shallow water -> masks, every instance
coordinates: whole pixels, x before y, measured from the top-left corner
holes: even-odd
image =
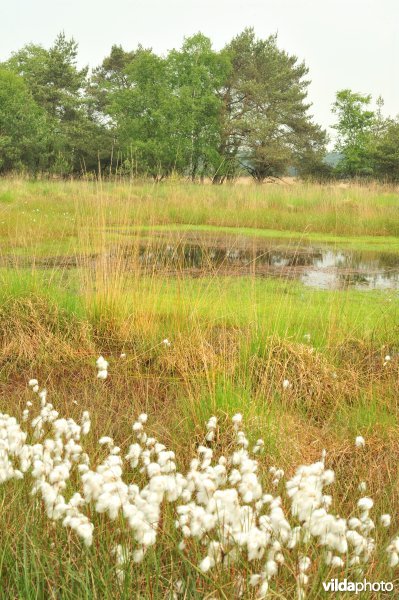
[[[399,254],[353,252],[349,250],[337,250],[326,247],[284,247],[276,242],[265,245],[224,246],[220,243],[206,246],[196,243],[182,242],[176,245],[166,244],[139,246],[139,262],[145,269],[166,270],[171,273],[180,272],[197,276],[209,273],[223,275],[234,275],[238,276],[251,275],[259,277],[279,277],[299,280],[309,287],[324,289],[341,289],[349,287],[361,290],[399,289]]]
[[[207,276],[237,276],[274,277],[300,281],[307,286],[319,289],[399,290],[399,253],[352,251],[348,249],[337,249],[321,245],[289,244],[281,240],[270,239],[266,242],[254,239],[185,234],[185,236],[157,235],[144,240],[131,235],[128,244],[119,244],[105,253],[86,255],[83,259],[73,255],[36,258],[0,255],[0,266],[15,267],[33,266],[46,269],[54,268],[71,269],[76,267],[94,269],[105,261],[109,267],[122,268],[128,272],[138,268],[146,273],[168,276],[181,275],[194,277]]]

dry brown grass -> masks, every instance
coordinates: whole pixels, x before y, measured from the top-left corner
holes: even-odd
[[[89,325],[64,313],[56,304],[39,297],[11,298],[0,306],[0,359],[2,367],[7,363],[11,369],[21,369],[23,365],[29,371],[46,361],[62,363],[78,359],[85,356],[91,356],[93,352],[93,346],[90,342],[89,331]]]

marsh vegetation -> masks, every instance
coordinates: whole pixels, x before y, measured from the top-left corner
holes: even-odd
[[[395,581],[398,492],[398,291],[395,285],[382,289],[344,278],[339,286],[307,286],[296,272],[311,263],[311,269],[321,273],[320,251],[348,257],[345,274],[398,274],[399,228],[397,192],[393,187],[292,184],[203,186],[171,181],[158,185],[135,181],[59,182],[12,179],[0,181],[0,404],[1,416],[0,480],[10,479],[0,486],[1,576],[5,598],[207,598],[258,597],[268,586],[271,597],[323,597],[321,582],[332,577]],[[153,486],[158,495],[146,507],[153,517],[133,519],[134,497]],[[334,534],[327,543],[311,512],[324,509]],[[248,532],[259,530],[259,544],[249,548]],[[308,478],[301,499],[295,497],[298,479]],[[286,264],[279,271],[271,258],[277,254]],[[319,490],[310,514],[307,495]],[[9,467],[10,443],[15,451]]]

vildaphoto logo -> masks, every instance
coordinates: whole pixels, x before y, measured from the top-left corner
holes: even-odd
[[[342,580],[332,579],[327,582],[323,582],[323,587],[326,592],[352,592],[356,594],[367,591],[378,592],[383,591],[388,592],[392,592],[394,588],[393,582],[370,582],[365,579],[359,582],[354,582],[347,579]]]

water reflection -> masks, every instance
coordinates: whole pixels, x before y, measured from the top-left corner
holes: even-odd
[[[220,244],[213,246],[190,243],[180,243],[174,246],[168,245],[145,245],[139,247],[139,261],[144,269],[166,269],[170,271],[184,271],[194,276],[208,272],[233,275],[243,275],[252,274],[259,277],[269,276],[300,279],[307,286],[324,289],[340,289],[350,287],[360,289],[399,289],[399,254],[354,252],[327,248],[283,248],[279,245],[256,246],[239,248],[235,247],[224,247]]]
[[[136,243],[117,245],[106,252],[82,257],[75,256],[35,258],[0,255],[0,266],[13,267],[33,266],[46,269],[62,267],[62,269],[80,267],[94,270],[104,264],[111,268],[122,269],[128,272],[139,269],[144,273],[158,273],[165,276],[183,274],[187,276],[197,277],[210,274],[235,276],[276,277],[301,280],[305,286],[322,289],[340,289],[353,288],[361,290],[380,290],[399,289],[399,253],[375,252],[361,252],[318,246],[285,246],[281,240],[268,240],[267,244],[249,239],[203,238],[193,240],[189,238],[176,240],[171,243],[166,243],[164,238],[149,239],[145,243],[141,240]]]

